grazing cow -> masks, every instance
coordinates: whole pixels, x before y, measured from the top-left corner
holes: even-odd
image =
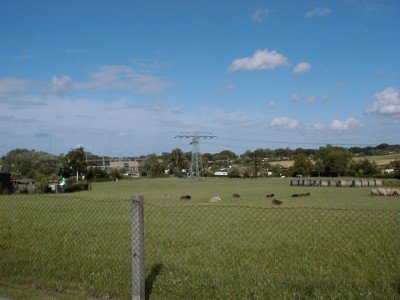
[[[275,199],[272,200],[272,205],[281,205],[284,203],[282,201]]]
[[[266,198],[273,198],[275,195],[273,193],[271,194],[266,195]]]
[[[299,197],[307,197],[311,195],[310,192],[305,193],[299,194]]]
[[[191,198],[191,196],[189,195],[184,195],[180,197],[180,199],[185,200],[190,200]]]
[[[308,191],[307,193],[295,194],[294,194],[290,197],[307,197],[311,195]]]
[[[240,195],[236,193],[235,193],[231,196],[234,198],[240,198]]]

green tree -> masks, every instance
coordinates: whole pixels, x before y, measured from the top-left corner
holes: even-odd
[[[44,177],[51,178],[55,178],[60,164],[58,157],[47,153],[42,151],[38,151],[25,149],[14,149],[8,153],[8,154],[1,158],[1,162],[2,170],[12,173],[14,177],[29,177],[34,179],[39,180]]]
[[[175,176],[179,176],[181,173],[182,169],[187,169],[188,164],[187,159],[184,153],[181,149],[175,147],[167,157],[168,167],[170,170],[170,174],[174,174]]]
[[[311,172],[313,168],[313,165],[311,161],[310,161],[305,153],[298,153],[296,156],[294,164],[292,168],[293,172],[293,175],[301,174],[304,175],[309,175]]]
[[[142,174],[144,175],[148,175],[152,177],[156,177],[164,175],[165,169],[165,165],[158,158],[156,154],[150,154],[143,160],[142,165]]]
[[[238,167],[233,167],[228,170],[228,177],[233,178],[239,178],[241,177],[241,173]]]
[[[350,164],[350,171],[351,175],[355,176],[366,177],[371,177],[376,175],[380,173],[380,170],[377,164],[366,159],[362,160],[352,160]]]
[[[78,147],[78,148],[70,150],[65,156],[63,155],[60,156],[61,164],[61,173],[63,177],[67,177],[74,176],[77,172],[80,174],[86,174],[87,168],[86,158],[86,154],[83,147]]]
[[[341,147],[337,147],[329,145],[325,147],[322,147],[316,152],[315,157],[316,160],[319,159],[321,160],[324,167],[324,171],[322,175],[329,176],[337,176],[346,175],[348,172],[350,163],[352,158],[352,154]]]

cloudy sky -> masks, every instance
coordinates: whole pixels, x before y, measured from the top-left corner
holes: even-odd
[[[227,148],[239,153],[247,149],[287,147],[318,147],[325,144],[350,145],[375,145],[381,143],[400,143],[400,1],[388,1],[271,1],[254,0],[240,1],[43,1],[2,0],[0,7],[0,156],[17,147],[64,153],[80,144],[95,154],[132,155],[169,151],[175,147],[190,150],[189,140],[173,139],[181,132],[203,131],[218,137],[201,141],[202,152],[215,152]]]

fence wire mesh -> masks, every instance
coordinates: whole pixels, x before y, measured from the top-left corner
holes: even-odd
[[[211,205],[190,205],[160,206],[145,203],[144,208],[145,279],[146,297],[175,298],[325,298],[399,298],[400,260],[400,212],[392,210],[364,210],[301,208],[266,208]],[[135,255],[141,254],[135,246],[140,242],[135,238],[140,232],[131,199],[88,199],[63,195],[57,196],[0,196],[0,279],[2,284],[22,284],[63,292],[72,292],[102,298],[130,298],[134,289],[132,285],[132,272],[141,266],[135,263]]]

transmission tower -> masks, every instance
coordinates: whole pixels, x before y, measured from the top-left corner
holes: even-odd
[[[195,179],[199,180],[201,177],[202,163],[200,149],[200,139],[211,139],[217,137],[211,134],[213,133],[194,131],[196,132],[181,132],[181,134],[174,137],[175,138],[182,138],[180,139],[187,138],[191,138],[190,146],[191,144],[192,146],[191,159],[190,168],[190,172],[189,174],[191,179]]]

